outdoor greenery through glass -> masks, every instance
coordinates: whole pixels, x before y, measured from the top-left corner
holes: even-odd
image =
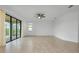
[[[21,37],[21,21],[11,16],[7,15],[6,14],[5,25],[6,37],[6,42],[8,42],[16,39]]]
[[[6,33],[6,41],[10,41],[10,16],[6,16],[5,22],[5,26],[6,28],[5,27]]]
[[[14,18],[12,18],[12,40],[15,39],[16,39],[16,19]]]

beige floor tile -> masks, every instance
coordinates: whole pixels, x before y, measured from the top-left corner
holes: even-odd
[[[6,44],[6,47],[1,47],[0,49],[1,54],[2,53],[6,52],[4,53],[78,53],[79,51],[79,47],[78,43],[75,43],[61,40],[55,37],[47,36],[36,36],[32,37],[24,37],[23,39],[19,39],[15,40],[12,42]]]

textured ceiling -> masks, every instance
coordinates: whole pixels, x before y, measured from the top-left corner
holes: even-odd
[[[76,10],[77,12],[79,10],[79,6],[77,5],[76,7],[76,5],[71,8],[68,8],[69,5],[4,5],[2,6],[1,4],[0,8],[2,8],[9,14],[13,16],[22,20],[30,21],[38,19],[34,17],[36,13],[40,13],[39,12],[46,14],[46,16],[45,20],[54,20],[52,19],[57,18],[65,14],[66,13]]]

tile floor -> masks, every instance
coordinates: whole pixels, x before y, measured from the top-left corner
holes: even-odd
[[[6,44],[6,46],[5,47],[1,47],[0,50],[1,53],[78,53],[79,51],[79,44],[77,43],[70,42],[61,40],[55,37],[47,36],[36,36],[32,37],[25,37],[22,39],[18,39]]]

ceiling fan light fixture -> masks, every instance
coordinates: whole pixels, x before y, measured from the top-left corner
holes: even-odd
[[[41,13],[37,13],[39,14],[36,14],[36,18],[37,18],[41,19],[46,17],[45,14]]]

